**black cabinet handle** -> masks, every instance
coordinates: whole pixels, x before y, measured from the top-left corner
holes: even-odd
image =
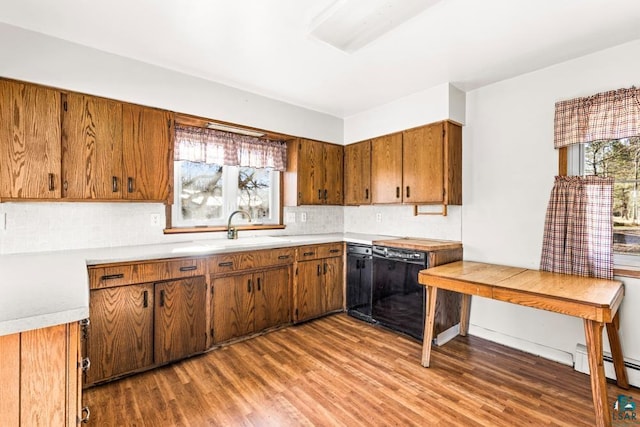
[[[328,190],[326,189],[324,189],[324,200],[327,200],[328,198]]]
[[[336,253],[340,252],[340,249],[330,249],[330,251],[328,252],[332,253]]]
[[[247,282],[247,290],[249,294],[251,291],[251,280],[250,278]]]
[[[112,192],[116,193],[117,191],[118,193],[118,180],[116,176],[113,176],[112,179]]]
[[[315,254],[316,253],[312,251],[310,252],[305,252],[304,251],[303,256],[311,256]]]
[[[321,274],[321,267],[319,263],[317,266],[317,276],[320,276]]]
[[[124,274],[120,273],[121,274],[117,274],[105,275],[101,276],[101,280],[107,280],[120,279],[124,278]]]
[[[406,197],[409,198],[410,196],[410,187],[408,186],[406,186]]]
[[[326,275],[328,267],[328,264],[326,263],[324,263],[323,270],[323,274],[325,274]]]
[[[143,307],[146,308],[148,307],[148,291],[145,290],[143,293]]]
[[[281,255],[277,257],[279,258],[278,259],[282,260],[290,258],[290,255]]]
[[[222,262],[217,265],[220,267],[231,267],[233,266],[233,262],[231,261],[229,262]]]
[[[396,187],[396,198],[400,198],[400,187]]]
[[[162,290],[160,292],[160,304],[159,302],[160,307],[163,307],[165,304],[165,292],[166,291]]]
[[[360,264],[360,260],[357,259],[356,262],[356,269],[360,269],[361,268]]]
[[[196,270],[197,268],[197,266],[193,265],[195,266],[184,266],[179,268],[179,271],[183,272]]]
[[[133,193],[134,191],[134,180],[132,177],[128,177],[127,182],[127,189],[129,193]]]
[[[318,199],[321,200],[322,200],[322,191],[320,188],[318,191]]]
[[[55,176],[53,173],[49,173],[48,176],[48,190],[50,191],[54,191],[55,189]]]
[[[369,189],[367,189],[369,188],[365,189],[365,199],[368,200],[369,198]]]
[[[261,291],[261,280],[258,276],[257,281],[257,290],[260,291]]]

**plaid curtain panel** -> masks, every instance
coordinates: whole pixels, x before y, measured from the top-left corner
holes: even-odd
[[[640,89],[633,88],[621,89],[596,94],[592,96],[562,101],[555,104],[554,143],[555,149],[578,143],[585,143],[594,141],[626,138],[640,135]]]
[[[583,177],[575,176],[556,176],[546,214],[540,270],[608,279],[613,279],[613,233],[612,216],[613,194],[613,178],[592,176]]]
[[[258,168],[270,167],[278,171],[284,171],[286,167],[286,145],[280,141],[273,141],[211,129],[188,126],[175,125],[175,136],[174,159],[213,164],[232,166],[242,166]]]

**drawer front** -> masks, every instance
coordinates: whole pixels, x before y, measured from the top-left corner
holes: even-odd
[[[185,277],[192,277],[205,275],[205,267],[204,262],[200,259],[185,259],[183,260],[169,261],[166,263],[167,279],[171,279]]]
[[[291,248],[287,248],[283,249],[275,249],[263,250],[256,252],[256,267],[267,267],[272,266],[292,264],[294,261],[295,251]]]
[[[214,274],[220,274],[252,268],[254,265],[254,258],[252,253],[233,253],[231,254],[217,255],[209,259],[208,264],[209,273]]]
[[[342,256],[344,251],[343,247],[343,243],[329,243],[331,244],[312,245],[306,246],[302,246],[297,248],[297,260],[300,261],[317,259],[333,257]]]
[[[119,286],[134,283],[133,265],[123,265],[125,266],[101,267],[92,267],[89,269],[90,287],[92,289],[98,289]]]

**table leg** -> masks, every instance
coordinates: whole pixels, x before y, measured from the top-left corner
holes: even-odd
[[[426,306],[427,310],[425,318],[425,324],[423,337],[422,360],[422,367],[429,367],[430,361],[432,343],[434,335],[436,307],[436,301],[438,292],[438,288],[427,286],[426,289]]]
[[[585,319],[584,323],[589,366],[592,395],[595,412],[595,425],[598,427],[610,427],[612,422],[607,397],[606,379],[604,371],[603,358],[603,342],[602,337],[603,327],[603,323]]]
[[[618,313],[616,313],[612,323],[607,323],[606,328],[611,350],[614,367],[615,368],[617,385],[624,389],[629,389],[629,386],[626,369],[624,363],[624,358],[618,332],[619,326],[619,322]]]
[[[467,336],[469,327],[469,323],[471,303],[471,295],[463,294],[461,302],[461,314],[459,332],[460,336]]]

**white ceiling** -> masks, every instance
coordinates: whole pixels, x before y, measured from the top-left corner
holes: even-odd
[[[443,0],[350,55],[310,37],[311,22],[336,0],[0,0],[0,21],[91,47],[207,79],[340,117],[346,117],[419,91],[448,82],[466,91],[507,78],[640,38],[640,0]]]

